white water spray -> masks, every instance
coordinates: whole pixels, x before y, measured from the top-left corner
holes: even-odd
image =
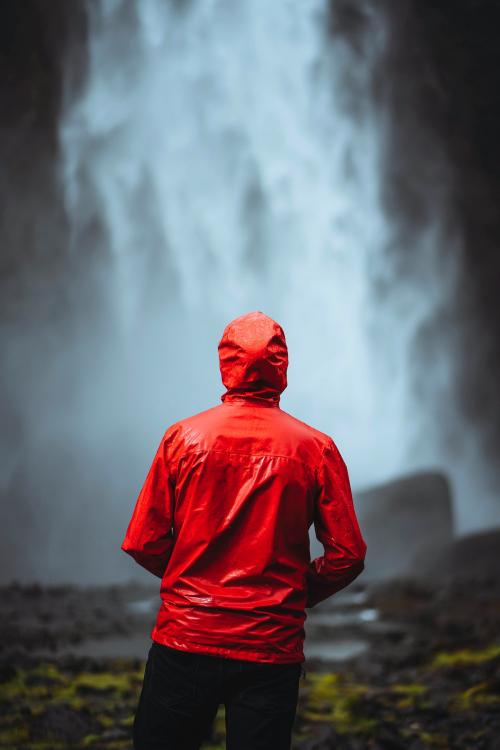
[[[413,251],[421,257],[424,284],[405,284],[387,300],[376,297],[373,281],[392,271],[385,253],[393,232],[381,198],[387,115],[373,97],[373,73],[385,49],[387,20],[368,5],[363,6],[365,29],[357,50],[344,35],[328,33],[326,0],[243,0],[237,3],[208,0],[187,2],[103,0],[89,4],[89,67],[86,85],[78,99],[69,94],[60,132],[67,206],[72,228],[72,253],[89,253],[89,228],[99,225],[109,259],[97,261],[111,305],[113,339],[102,344],[110,356],[96,368],[96,387],[91,378],[82,389],[82,408],[93,410],[96,390],[107,393],[107,417],[137,446],[178,418],[218,403],[223,389],[219,379],[216,346],[224,326],[231,318],[256,308],[276,318],[285,328],[290,352],[289,386],[282,397],[281,407],[334,436],[348,464],[354,485],[368,485],[421,466],[442,464],[437,432],[432,433],[432,402],[416,403],[410,387],[411,347],[415,333],[453,287],[453,278],[442,279],[437,259],[444,231],[437,217],[415,237]],[[446,358],[433,376],[438,393],[447,389],[451,371]],[[467,497],[457,527],[465,524]]]

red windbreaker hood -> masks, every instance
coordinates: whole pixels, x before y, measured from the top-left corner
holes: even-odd
[[[278,323],[260,311],[253,311],[236,318],[226,326],[218,346],[220,371],[223,383],[227,390],[221,397],[222,402],[247,400],[279,405],[280,395],[287,386],[288,351],[284,331]]]

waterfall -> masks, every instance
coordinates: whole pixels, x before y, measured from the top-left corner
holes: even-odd
[[[290,384],[282,403],[337,437],[361,482],[400,470],[407,429],[406,348],[416,325],[427,310],[423,299],[393,341],[389,330],[381,353],[372,334],[377,311],[372,298],[371,267],[382,259],[389,229],[380,201],[381,123],[370,92],[374,66],[384,44],[383,19],[369,16],[360,56],[345,38],[328,36],[325,2],[166,2],[154,0],[139,3],[108,1],[90,4],[90,53],[88,79],[82,95],[69,106],[61,127],[67,204],[73,231],[72,252],[87,254],[88,224],[97,222],[103,227],[109,256],[107,288],[124,346],[135,350],[139,331],[154,330],[151,347],[168,340],[164,322],[172,317],[190,319],[212,337],[212,357],[191,350],[190,340],[169,331],[175,349],[162,357],[147,348],[142,355],[161,365],[166,388],[179,356],[191,358],[197,375],[189,385],[204,394],[207,407],[220,393],[207,390],[204,373],[214,368],[216,337],[231,318],[251,309],[261,309],[282,322],[290,340]]]
[[[393,260],[398,224],[384,197],[392,130],[397,126],[377,89],[391,28],[387,12],[367,0],[347,4],[338,0],[242,0],[236,3],[225,0],[102,0],[88,3],[88,66],[83,87],[76,92],[68,84],[60,127],[60,176],[71,233],[68,252],[82,259],[79,285],[83,315],[90,320],[81,340],[74,341],[67,355],[75,360],[76,399],[63,421],[80,425],[88,456],[107,456],[121,476],[105,485],[110,511],[126,520],[135,498],[123,492],[142,479],[148,461],[164,429],[175,420],[217,404],[224,389],[218,374],[217,342],[228,320],[257,308],[283,324],[290,350],[289,382],[280,406],[331,435],[344,455],[355,487],[365,486],[420,467],[445,467],[456,489],[457,532],[486,519],[470,514],[471,473],[463,457],[470,446],[455,446],[453,457],[441,444],[439,417],[458,424],[454,404],[445,400],[451,386],[452,369],[446,340],[416,392],[415,340],[454,292],[456,262],[444,263],[440,253],[443,243],[461,243],[445,214],[446,189],[429,190],[428,204],[433,208],[407,240],[412,273],[407,275]],[[436,163],[443,158],[436,146]]]

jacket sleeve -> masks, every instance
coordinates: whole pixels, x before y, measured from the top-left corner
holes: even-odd
[[[167,453],[166,432],[160,444],[139,495],[122,544],[121,549],[134,558],[137,563],[156,576],[162,578],[171,554],[174,544],[172,527],[173,521],[174,497],[175,484]]]
[[[362,536],[355,513],[347,468],[335,444],[331,441],[324,449],[321,463],[318,470],[318,485],[314,513],[314,526],[317,538],[324,547],[324,554],[310,562],[307,574],[307,594],[306,607],[312,607],[348,585],[363,571],[367,546]]]

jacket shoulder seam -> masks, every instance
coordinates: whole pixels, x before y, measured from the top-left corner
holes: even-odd
[[[304,465],[310,470],[314,468],[312,464],[293,457],[275,453],[254,453],[239,451],[207,448],[205,449],[200,449],[192,451],[188,450],[186,451],[185,455],[192,455],[206,453],[217,453],[239,455],[260,458],[282,458]]]

